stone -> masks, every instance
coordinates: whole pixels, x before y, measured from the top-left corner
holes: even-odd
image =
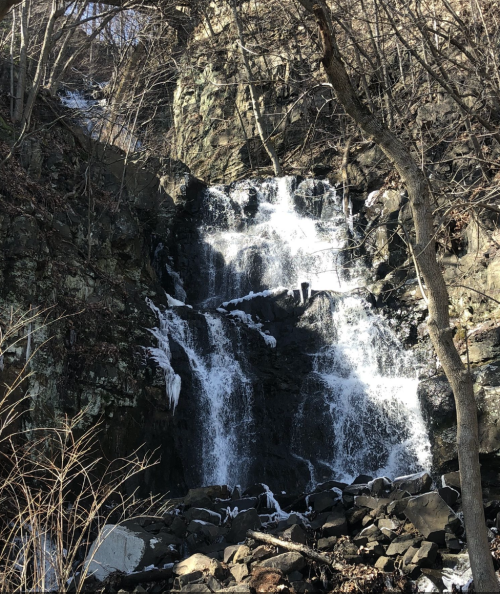
[[[399,536],[390,544],[387,550],[387,555],[390,556],[404,555],[408,549],[414,546],[421,541],[421,539],[417,539],[413,536],[408,534]]]
[[[432,485],[432,478],[426,471],[397,478],[393,482],[394,488],[410,493],[410,495],[416,495],[428,492]]]
[[[284,574],[288,574],[296,571],[300,571],[307,565],[305,558],[300,553],[294,552],[288,552],[273,557],[264,561],[260,562],[259,567],[268,568],[272,568],[280,570]]]
[[[127,573],[142,569],[147,566],[156,564],[165,553],[165,547],[161,546],[161,540],[153,535],[148,533],[138,525],[134,528],[125,526],[108,524],[104,526],[99,535],[92,545],[85,561],[85,567],[88,573],[100,581],[104,580],[107,576],[116,571]]]
[[[295,524],[283,532],[282,536],[287,540],[298,543],[302,544],[306,544],[307,540],[306,535],[304,531],[300,526]]]
[[[346,513],[346,517],[349,525],[352,526],[357,524],[362,521],[368,512],[368,508],[352,508]]]
[[[371,524],[371,525],[365,528],[359,533],[358,537],[364,537],[368,538],[368,542],[370,542],[376,540],[380,537],[381,533],[379,529],[375,524]]]
[[[186,534],[187,527],[185,522],[178,516],[175,516],[169,528],[174,534],[176,536],[179,538],[184,538]]]
[[[420,547],[415,554],[410,563],[417,565],[421,567],[430,567],[434,562],[436,558],[438,551],[438,545],[433,542],[425,541],[421,543]]]
[[[386,572],[390,572],[394,571],[394,561],[393,559],[389,557],[382,556],[377,559],[377,560],[375,564],[375,568],[380,570],[381,571]]]
[[[450,487],[460,492],[461,490],[461,480],[459,471],[454,471],[456,472],[452,472],[444,474],[441,477],[442,487]]]
[[[188,506],[200,508],[205,508],[208,506],[199,503],[209,503],[208,507],[211,507],[214,499],[228,499],[231,494],[229,488],[226,486],[219,486],[212,486],[190,489],[184,500],[185,505]]]
[[[403,569],[404,567],[412,564],[413,559],[418,552],[420,550],[416,547],[412,546],[407,549],[407,550],[403,557],[402,566]]]
[[[447,486],[438,489],[438,493],[443,500],[450,506],[453,506],[457,501],[461,494],[455,489],[451,487]]]
[[[188,585],[182,587],[180,591],[182,592],[203,593],[210,593],[212,592],[208,586],[205,584],[201,583],[199,584],[186,584]]]
[[[348,530],[347,521],[343,513],[338,510],[336,512],[328,516],[326,523],[322,527],[322,533],[324,537],[339,536],[347,534]]]
[[[355,478],[355,480],[350,484],[353,485],[366,485],[370,482],[373,481],[373,477],[372,477],[368,475],[360,475]]]
[[[320,484],[315,488],[315,492],[318,492],[327,491],[335,488],[341,490],[339,491],[343,491],[348,485],[347,483],[331,480],[324,483]]]
[[[407,518],[424,537],[425,539],[440,545],[444,545],[446,528],[451,525],[453,526],[452,533],[461,526],[461,522],[453,511],[436,492],[433,492],[410,498],[407,506],[404,512]]]
[[[380,556],[385,554],[385,550],[383,546],[377,541],[372,541],[374,542],[369,542],[363,547],[363,551],[364,553],[369,555]]]
[[[180,587],[190,583],[202,583],[204,579],[204,573],[201,571],[197,571],[190,573],[179,576],[176,579]]]
[[[223,559],[226,564],[231,562],[238,549],[239,549],[241,545],[232,545],[225,548],[224,551]]]
[[[402,567],[402,569],[403,573],[409,577],[410,579],[415,580],[421,575],[421,568],[417,565],[413,564],[409,564]]]
[[[391,500],[387,498],[378,498],[370,496],[364,495],[354,497],[354,505],[361,508],[366,507],[373,510],[380,508],[382,506],[386,506],[391,503]]]
[[[386,477],[379,477],[367,484],[370,489],[372,495],[378,497],[385,492],[390,491],[392,486],[392,482]]]
[[[369,487],[365,484],[355,484],[348,486],[343,490],[342,497],[343,503],[347,506],[353,505],[355,497],[364,494],[369,495],[370,491]]]
[[[258,497],[262,494],[267,492],[267,488],[264,484],[260,483],[258,483],[249,487],[244,491],[243,496],[246,497]]]
[[[220,529],[216,526],[210,523],[199,520],[192,520],[188,526],[187,531],[192,534],[199,534],[203,536],[210,541],[214,541],[218,537],[220,533]]]
[[[332,509],[340,497],[335,492],[331,491],[325,491],[311,496],[310,501],[314,496],[314,508],[315,512],[320,513]]]
[[[258,498],[254,497],[247,497],[249,498],[238,499],[229,501],[224,503],[221,507],[221,509],[229,509],[232,511],[237,508],[239,512],[245,511],[252,508],[256,508],[258,504]]]
[[[329,550],[333,548],[336,544],[337,542],[337,537],[333,536],[332,537],[324,538],[320,538],[317,542],[317,548],[320,550]]]
[[[273,554],[272,552],[267,545],[260,545],[254,549],[252,553],[252,555],[253,559],[257,561],[260,560],[264,559],[272,555]]]
[[[184,516],[188,521],[197,520],[208,522],[217,526],[221,525],[221,515],[213,511],[207,509],[191,507],[184,514]]]
[[[246,537],[247,530],[255,530],[261,527],[261,522],[257,510],[253,508],[240,513],[232,520],[232,524],[226,538],[228,542],[242,542]]]
[[[217,578],[223,578],[224,572],[220,563],[216,560],[199,553],[193,555],[176,564],[173,569],[173,574],[180,576],[198,571],[207,573]]]
[[[247,565],[244,563],[238,563],[229,567],[229,569],[231,574],[237,582],[240,582],[249,575],[249,571]]]
[[[397,533],[385,527],[381,527],[380,529],[382,536],[383,537],[380,537],[381,542],[389,542],[389,543],[393,541],[397,538]]]
[[[377,525],[379,529],[386,528],[392,531],[398,529],[400,525],[400,522],[392,519],[387,518],[383,518],[376,521]]]
[[[240,545],[236,551],[233,558],[233,563],[238,563],[243,562],[243,560],[251,554],[251,551],[249,547],[245,545]]]
[[[409,498],[394,500],[388,505],[387,510],[388,514],[397,516],[398,517],[403,516],[405,511],[408,504]]]
[[[453,534],[449,533],[445,533],[445,545],[449,550],[454,551],[458,551],[462,550],[463,546],[458,537]]]

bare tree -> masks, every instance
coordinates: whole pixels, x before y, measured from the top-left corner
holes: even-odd
[[[352,84],[336,42],[335,36],[323,7],[308,0],[299,0],[300,4],[309,12],[315,15],[319,30],[323,51],[322,62],[329,81],[335,92],[338,100],[364,133],[380,147],[395,167],[407,189],[416,235],[416,244],[413,249],[427,289],[429,314],[428,325],[431,340],[454,393],[457,413],[457,443],[462,485],[462,500],[471,562],[476,592],[499,592],[499,586],[494,569],[488,541],[482,500],[477,413],[471,374],[465,367],[454,344],[450,324],[448,306],[448,293],[441,270],[436,258],[433,221],[428,182],[409,150],[401,140],[362,104]]]

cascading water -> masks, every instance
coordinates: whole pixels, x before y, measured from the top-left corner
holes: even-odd
[[[361,260],[348,257],[346,249],[352,230],[344,215],[340,198],[327,182],[310,180],[297,184],[296,178],[277,178],[260,182],[250,181],[208,190],[204,198],[203,224],[199,229],[203,258],[198,284],[207,288],[197,302],[205,318],[210,347],[204,351],[189,333],[188,325],[174,308],[160,314],[161,327],[153,332],[160,342],[156,358],[165,371],[168,396],[174,405],[183,394],[172,365],[168,337],[183,348],[199,385],[197,405],[202,411],[202,482],[209,483],[245,484],[252,453],[249,445],[259,429],[254,422],[254,388],[241,341],[234,337],[236,319],[259,332],[268,349],[280,352],[280,341],[262,331],[263,322],[234,307],[248,300],[271,297],[278,293],[275,288],[299,289],[303,314],[298,323],[306,326],[317,347],[307,354],[312,358],[312,370],[302,381],[300,405],[289,413],[295,416],[289,454],[307,463],[313,483],[330,478],[349,479],[360,473],[373,473],[393,476],[430,466],[428,442],[418,403],[416,371],[411,355],[403,350],[387,321],[371,312],[369,306],[353,289],[364,286],[369,275]],[[312,433],[306,430],[304,420],[313,416],[317,430]]]

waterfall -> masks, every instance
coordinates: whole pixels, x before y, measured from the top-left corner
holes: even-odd
[[[247,484],[248,469],[253,461],[252,445],[260,428],[255,425],[254,379],[240,335],[241,324],[256,332],[255,339],[280,356],[280,342],[265,329],[266,319],[255,318],[247,311],[259,299],[271,299],[284,292],[301,307],[297,325],[306,328],[316,347],[308,352],[313,368],[305,377],[291,379],[300,382],[300,404],[288,413],[294,417],[289,453],[309,469],[311,483],[332,478],[348,480],[361,473],[394,476],[430,467],[429,446],[417,396],[417,372],[411,353],[405,352],[388,321],[372,312],[370,305],[352,289],[365,286],[370,274],[361,258],[350,256],[349,242],[355,232],[352,215],[345,221],[340,197],[328,182],[287,177],[210,188],[203,197],[203,221],[199,228],[201,261],[198,282],[205,292],[194,306],[206,325],[206,342],[193,334],[177,300],[168,300],[175,305],[163,312],[156,310],[161,322],[153,331],[159,347],[151,352],[166,374],[167,394],[173,408],[184,395],[179,375],[173,368],[170,340],[180,346],[187,356],[198,387],[196,396],[201,422],[201,481],[205,484]],[[307,430],[312,418],[318,431]],[[175,271],[176,286],[183,282]]]

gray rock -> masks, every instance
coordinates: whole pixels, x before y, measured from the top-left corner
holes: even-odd
[[[220,529],[216,526],[210,523],[199,520],[192,520],[188,526],[187,531],[192,534],[197,534],[201,535],[210,541],[214,541],[218,537],[220,533]]]
[[[196,571],[191,573],[185,574],[176,578],[176,581],[180,587],[184,586],[190,583],[203,583],[204,579],[204,573],[201,571]]]
[[[236,582],[240,582],[249,575],[249,571],[247,565],[244,563],[238,563],[233,565],[229,568],[232,575],[236,581]]]
[[[326,522],[322,527],[322,533],[324,537],[340,536],[343,535],[348,534],[348,528],[346,518],[343,516],[335,515],[329,517]]]
[[[411,535],[403,535],[398,537],[392,542],[387,550],[387,555],[390,556],[404,555],[408,549],[414,546],[422,540],[418,539]]]
[[[156,564],[165,553],[165,547],[161,546],[161,539],[148,533],[139,526],[134,527],[108,524],[104,526],[96,540],[92,545],[86,559],[85,564],[87,572],[98,580],[103,581],[107,576],[116,571],[130,573],[152,564]]]
[[[445,534],[447,527],[452,527],[451,532],[455,532],[461,525],[461,523],[456,515],[453,511],[436,492],[434,492],[410,498],[404,513],[408,519],[424,537],[425,539],[438,544],[445,545]]]
[[[187,530],[186,523],[178,516],[176,516],[173,520],[170,526],[170,530],[179,538],[184,538],[186,534],[186,528]]]
[[[204,593],[210,593],[212,592],[208,586],[205,584],[201,583],[199,584],[186,584],[188,585],[182,587],[180,591],[183,592]]]
[[[306,565],[306,560],[300,553],[294,552],[287,552],[263,561],[259,563],[259,567],[280,569],[285,575],[296,571],[301,571]]]
[[[461,494],[455,489],[451,487],[447,486],[438,489],[438,493],[443,500],[450,506],[454,505],[457,501]]]
[[[249,497],[247,498],[237,499],[229,501],[225,503],[221,506],[221,509],[225,509],[229,508],[232,511],[237,508],[239,512],[245,511],[252,508],[256,508],[258,504],[258,498],[254,497]]]
[[[324,538],[320,538],[317,543],[317,548],[320,550],[329,550],[333,548],[336,544],[337,542],[337,537],[333,536],[334,537]]]
[[[370,524],[372,525],[368,526],[361,531],[358,536],[359,538],[365,537],[368,539],[368,543],[376,540],[380,537],[381,533],[380,529],[374,524]]]
[[[377,556],[381,556],[385,554],[385,550],[383,546],[377,541],[372,541],[374,542],[369,542],[363,547],[364,551],[363,551],[365,554]]]
[[[400,477],[394,480],[393,484],[394,488],[408,492],[412,495],[416,495],[428,492],[432,485],[432,477],[426,472],[421,472],[416,474]]]
[[[238,514],[233,520],[231,527],[226,538],[228,542],[242,542],[246,537],[246,532],[249,530],[255,530],[261,527],[261,522],[257,510],[253,508]]]
[[[353,526],[361,522],[368,512],[368,508],[352,508],[346,513],[346,517],[349,525]]]
[[[397,538],[397,533],[385,527],[381,527],[380,530],[382,534],[383,538],[381,536],[380,538],[381,542],[389,542],[389,543],[393,541]]]
[[[379,569],[380,571],[387,572],[392,572],[394,569],[394,560],[389,557],[382,556],[377,559],[377,560],[375,564],[375,568]]]
[[[364,495],[354,497],[354,505],[361,508],[364,507],[371,509],[377,509],[382,506],[386,506],[392,502],[389,498],[378,498],[370,496]]]
[[[387,518],[382,518],[377,521],[377,525],[379,529],[386,528],[390,530],[395,530],[399,528],[400,524],[400,522]]]
[[[206,572],[216,578],[223,577],[224,572],[220,563],[216,560],[199,553],[197,553],[175,565],[173,569],[174,574],[181,576],[198,571],[202,572]]]
[[[372,496],[378,497],[384,493],[390,490],[392,486],[392,482],[386,477],[379,477],[370,482],[368,485],[370,488]]]
[[[248,546],[244,545],[240,545],[234,555],[233,559],[233,563],[240,563],[242,562],[251,555],[251,550]]]
[[[461,490],[461,483],[460,474],[461,473],[458,471],[443,474],[441,477],[442,487],[450,487],[460,492]]]
[[[388,505],[387,510],[388,514],[394,515],[398,517],[402,516],[408,504],[409,498],[394,500]]]
[[[240,547],[242,545],[233,545],[226,547],[224,550],[224,555],[223,557],[224,563],[230,563],[232,560],[235,554]]]
[[[436,558],[438,551],[438,545],[433,542],[425,541],[421,543],[420,547],[415,554],[410,563],[417,565],[421,567],[430,567],[434,562]]]

